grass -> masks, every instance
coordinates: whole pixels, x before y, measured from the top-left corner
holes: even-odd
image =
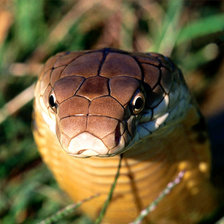
[[[217,113],[220,107],[214,107],[209,97],[210,91],[215,88],[216,80],[220,80],[223,72],[224,30],[223,1],[148,1],[144,0],[120,1],[106,0],[102,1],[94,0],[90,1],[84,0],[73,1],[69,0],[23,0],[19,1],[11,0],[0,0],[0,148],[0,223],[6,224],[11,223],[37,223],[48,217],[72,203],[59,188],[51,174],[43,163],[42,163],[33,140],[31,129],[32,123],[32,89],[22,92],[28,88],[35,82],[42,65],[47,58],[59,51],[91,49],[101,47],[115,47],[132,51],[156,51],[171,57],[182,68],[187,81],[199,102],[203,112],[208,116]],[[90,223],[89,219],[78,212],[73,212],[62,219],[59,223],[75,223],[79,224]],[[17,97],[23,92],[22,97]]]

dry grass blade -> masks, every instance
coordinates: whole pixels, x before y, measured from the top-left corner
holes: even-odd
[[[10,28],[12,24],[13,20],[12,15],[9,11],[3,10],[0,9],[0,44],[2,44],[4,42]]]
[[[35,50],[32,56],[29,61],[36,61],[34,62],[40,61],[44,58],[55,45],[65,37],[69,30],[80,17],[85,13],[92,8],[97,4],[103,2],[99,0],[85,1],[81,1],[81,0],[74,4],[74,5],[70,11],[60,20],[50,33],[48,39],[41,45]]]
[[[217,222],[214,224],[224,224],[224,217],[222,218]]]
[[[105,24],[104,29],[102,33],[102,35],[99,39],[98,42],[95,47],[98,48],[106,47],[110,47],[119,48],[120,44],[120,40],[121,22],[121,13],[119,9],[118,11],[113,14],[107,21]]]
[[[43,65],[40,63],[14,63],[10,65],[9,69],[9,73],[15,76],[23,76],[27,74],[37,76],[41,70],[41,69]]]
[[[34,88],[35,84],[33,84],[30,86],[6,104],[5,104],[3,108],[0,109],[0,124],[9,116],[13,114],[21,108],[27,103],[31,100],[33,99],[34,93]]]

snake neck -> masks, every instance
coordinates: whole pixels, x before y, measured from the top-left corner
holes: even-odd
[[[148,137],[132,147],[123,154],[122,164],[112,203],[106,219],[111,220],[111,223],[127,223],[133,220],[140,212],[144,208],[154,201],[170,182],[176,178],[179,172],[184,170],[185,174],[180,184],[175,187],[169,195],[160,202],[157,208],[151,217],[156,223],[159,218],[167,215],[174,217],[188,213],[188,210],[203,210],[202,214],[207,214],[210,209],[200,203],[205,198],[212,201],[210,194],[210,188],[208,183],[210,168],[210,163],[209,144],[206,139],[202,140],[200,136],[201,132],[198,127],[200,123],[200,117],[196,109],[192,106],[187,111],[182,120],[172,128],[162,131],[156,135]],[[88,205],[83,205],[83,208],[93,219],[104,202],[116,174],[120,157],[119,155],[102,158],[98,157],[84,158],[78,158],[72,157],[66,154],[61,147],[56,136],[49,129],[38,110],[35,110],[36,126],[34,130],[34,135],[39,147],[39,149],[45,161],[53,172],[57,180],[61,186],[75,201],[79,201],[95,194],[99,193],[103,196],[92,201],[92,208],[91,212]],[[121,222],[121,218],[127,217],[127,221]],[[181,221],[181,223],[193,223],[187,219],[186,222]],[[118,214],[118,221],[114,215],[114,213]],[[181,208],[174,205],[183,205]],[[194,219],[199,221],[199,216]],[[49,149],[49,142],[51,142],[51,146]],[[213,202],[209,203],[213,206]],[[125,206],[126,210],[122,210]]]
[[[201,130],[194,130],[196,126],[201,125],[203,122],[200,113],[195,105],[190,104],[186,111],[179,120],[171,125],[167,125],[151,135],[147,136],[146,138],[142,138],[139,142],[133,145],[124,153],[124,157],[129,158],[134,158],[138,161],[138,158],[144,158],[148,160],[155,161],[157,156],[162,154],[166,155],[167,161],[177,162],[184,161],[188,158],[187,155],[194,152],[192,151],[194,147],[188,142],[196,142],[202,149],[205,145],[209,147],[205,126],[202,127]],[[205,139],[198,139],[203,136]]]

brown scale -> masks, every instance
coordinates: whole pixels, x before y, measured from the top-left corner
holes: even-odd
[[[164,94],[169,94],[173,82],[178,82],[181,75],[169,60],[158,54],[130,53],[113,49],[104,49],[92,51],[60,53],[48,60],[39,78],[36,88],[35,96],[34,117],[36,125],[34,135],[39,151],[60,185],[74,201],[80,201],[100,192],[100,196],[83,204],[81,209],[94,220],[98,216],[116,174],[120,156],[104,157],[77,158],[70,155],[63,150],[61,145],[68,147],[71,139],[83,132],[89,132],[104,142],[111,151],[117,144],[114,140],[116,134],[124,134],[128,141],[132,127],[122,120],[130,115],[129,104],[136,90],[140,89],[143,83],[151,90],[148,97],[147,107],[154,108],[163,100]],[[181,120],[175,124],[175,128],[160,134],[149,136],[140,141],[123,154],[122,167],[114,194],[103,223],[120,224],[125,224],[134,220],[144,208],[154,201],[169,182],[175,179],[178,173],[182,170],[186,171],[183,179],[158,205],[154,211],[150,213],[145,221],[149,223],[164,224],[178,223],[185,224],[193,224],[212,213],[216,207],[215,194],[209,180],[210,172],[210,147],[207,137],[198,142],[198,138],[202,131],[194,128],[201,120],[196,105],[191,104],[185,108],[185,112]],[[42,116],[42,111],[52,117],[56,116],[56,135],[50,129]],[[48,98],[52,92],[55,96],[58,105],[54,112],[49,106]],[[205,132],[203,136],[207,136]]]

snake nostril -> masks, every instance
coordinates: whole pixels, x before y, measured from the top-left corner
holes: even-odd
[[[120,129],[120,122],[118,122],[118,124],[115,130],[115,142],[116,146],[119,144],[121,136]]]

